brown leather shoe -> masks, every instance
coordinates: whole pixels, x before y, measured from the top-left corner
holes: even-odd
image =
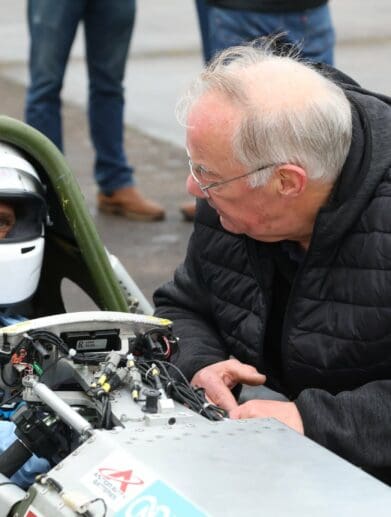
[[[186,202],[188,203],[183,203],[180,207],[180,212],[182,213],[184,220],[190,222],[194,221],[196,208],[196,203],[194,202]]]
[[[105,213],[119,215],[135,221],[157,221],[165,219],[165,211],[160,205],[148,199],[144,198],[136,187],[124,187],[113,192],[110,196],[102,193],[98,193],[98,209]]]

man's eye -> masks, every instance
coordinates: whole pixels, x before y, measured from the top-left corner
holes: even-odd
[[[208,172],[203,166],[199,165],[198,165],[194,167],[196,174],[200,176],[200,177],[204,177],[206,176]]]
[[[207,170],[207,169],[200,165],[197,165],[195,169],[196,174],[202,181],[206,181],[211,182],[216,180],[216,176],[217,175],[212,172]]]

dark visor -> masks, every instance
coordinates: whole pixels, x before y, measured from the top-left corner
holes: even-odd
[[[42,235],[42,225],[46,217],[46,205],[43,199],[38,195],[27,193],[13,195],[9,193],[0,193],[0,201],[14,209],[15,217],[15,223],[5,237],[0,240],[0,245],[4,242],[16,242],[34,239]]]

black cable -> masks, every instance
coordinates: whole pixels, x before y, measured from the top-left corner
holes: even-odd
[[[57,359],[46,368],[44,369],[42,374],[40,378],[40,381],[43,382],[43,378],[47,372],[53,368],[62,360],[67,359],[67,357],[63,356],[58,356]]]
[[[0,484],[0,488],[2,486],[11,485],[15,486],[19,488],[20,488],[20,486],[13,482],[9,481],[5,482],[1,482]]]
[[[43,486],[47,484],[51,486],[59,495],[63,492],[63,487],[58,481],[53,478],[48,476],[45,474],[38,474],[35,479],[39,483]]]
[[[63,491],[63,487],[58,481],[51,477],[46,476],[43,478],[45,481],[45,483],[49,484],[57,493],[61,494]]]
[[[26,335],[39,342],[46,343],[60,350],[64,355],[64,357],[69,359],[69,352],[71,348],[67,346],[64,340],[55,334],[49,331],[41,330],[30,330]],[[74,363],[91,364],[98,364],[106,358],[107,354],[106,352],[100,353],[99,352],[94,354],[90,353],[88,355],[77,353],[71,358]],[[21,346],[24,341],[22,340],[18,347]],[[30,340],[25,339],[28,344]]]
[[[102,517],[106,517],[108,508],[107,509],[107,505],[104,499],[100,497],[98,498],[96,498],[87,502],[84,506],[89,506],[97,502],[101,502],[103,505],[103,512]]]
[[[111,403],[109,399],[109,397],[107,397],[107,404],[105,418],[105,429],[109,429],[108,430],[112,429],[112,414]]]
[[[173,337],[171,329],[165,328],[153,327],[141,333],[137,334],[133,344],[136,346],[135,355],[148,356],[149,358],[160,359],[166,359],[170,356],[171,350],[171,345],[177,340]],[[166,337],[169,343],[164,342],[164,346],[159,339],[159,338]],[[157,335],[158,339],[154,340],[152,338],[153,335]]]
[[[184,383],[190,387],[192,387],[190,383],[183,373],[175,364],[165,361],[161,361],[159,362],[165,366],[166,367],[167,366],[173,369],[177,373]],[[168,373],[167,371],[167,375],[169,375]]]
[[[138,360],[137,365],[142,373],[146,384],[153,385],[153,380],[147,375],[152,363],[156,364],[161,369],[160,377],[166,390],[170,390],[170,393],[174,399],[188,407],[194,411],[207,418],[214,421],[220,420],[227,416],[225,410],[207,401],[204,389],[193,387],[178,368],[171,363],[165,361],[151,360]],[[169,373],[167,368],[172,368],[180,378],[174,379]]]
[[[41,330],[31,330],[25,333],[29,338],[46,343],[55,347],[61,350],[64,354],[68,354],[69,349],[65,343],[60,337],[53,333],[49,331]],[[28,339],[24,338],[18,346],[17,349],[25,342],[29,343]]]
[[[162,335],[166,336],[170,336],[172,335],[172,331],[171,330],[157,327],[154,327],[144,331],[141,337],[143,338],[146,336],[150,336],[154,334]]]
[[[21,385],[21,377],[19,374],[17,381],[13,384],[8,383],[4,378],[3,373],[4,367],[7,365],[4,365],[0,370],[0,374],[1,380],[6,387],[12,388],[16,388],[16,387]],[[16,369],[15,372],[17,375]]]
[[[110,430],[113,426],[112,421],[112,414],[111,403],[109,399],[109,395],[105,393],[101,398],[102,400],[102,412],[100,422],[100,427],[104,429]]]
[[[107,396],[104,396],[102,400],[102,412],[100,421],[99,426],[101,428],[105,427],[104,426],[106,410],[108,400]]]
[[[91,364],[96,365],[104,361],[107,356],[107,352],[102,352],[104,353],[98,353],[94,354],[88,353],[88,355],[79,353],[72,357],[72,361],[77,364]]]
[[[0,408],[1,408],[17,397],[21,395],[20,394],[22,390],[19,390],[19,391],[15,393],[9,397],[4,401],[0,404]]]
[[[53,346],[61,351],[64,355],[68,356],[69,354],[70,347],[66,344],[64,340],[57,335],[49,331],[43,330],[31,330],[26,333],[27,336],[39,342],[46,343]],[[80,362],[85,363],[90,363],[95,364],[101,362],[106,357],[107,353],[102,353],[90,354],[87,356],[84,354],[77,353],[71,359],[76,363]],[[28,339],[24,338],[19,344],[17,348],[21,347],[25,342],[30,344]]]

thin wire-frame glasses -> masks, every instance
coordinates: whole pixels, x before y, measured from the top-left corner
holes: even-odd
[[[193,163],[189,157],[189,165],[190,173],[192,177],[197,184],[200,189],[205,195],[206,197],[210,197],[209,190],[232,182],[249,176],[275,166],[277,164],[270,164],[241,175],[225,180],[211,182],[205,185],[203,184],[201,179],[197,175],[196,169]]]

